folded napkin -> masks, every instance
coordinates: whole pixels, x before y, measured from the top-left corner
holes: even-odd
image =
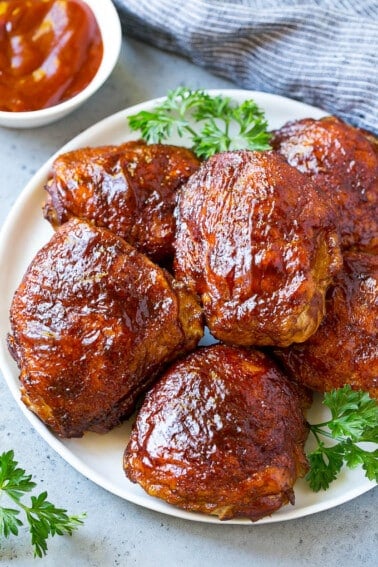
[[[365,128],[378,135],[378,4],[376,0],[253,0],[115,0],[126,34],[162,48],[182,55],[212,72],[232,80],[239,87],[284,95],[322,108],[354,125]]]

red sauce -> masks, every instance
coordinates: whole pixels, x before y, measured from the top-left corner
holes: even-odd
[[[0,2],[0,111],[25,111],[36,110],[52,106],[72,97],[84,89],[93,78],[101,62],[103,51],[101,33],[92,10],[86,3],[80,0],[12,0]]]

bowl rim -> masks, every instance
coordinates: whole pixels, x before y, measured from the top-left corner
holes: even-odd
[[[43,118],[53,117],[55,114],[59,117],[74,109],[86,100],[99,89],[109,76],[113,70],[119,57],[122,43],[122,31],[120,19],[118,13],[112,0],[81,0],[85,3],[92,9],[100,29],[103,43],[103,56],[100,64],[93,78],[84,89],[72,97],[64,101],[45,108],[29,111],[4,111],[0,110],[0,125],[3,118],[9,124],[13,121],[16,123],[28,122],[28,120],[36,120],[38,117]]]

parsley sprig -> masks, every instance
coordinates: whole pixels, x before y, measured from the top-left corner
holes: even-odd
[[[161,143],[166,140],[176,131],[180,137],[187,135],[192,142],[192,148],[199,158],[206,159],[212,155],[223,151],[240,149],[263,150],[271,149],[269,142],[271,135],[267,130],[268,126],[264,113],[253,100],[246,100],[239,105],[229,97],[225,97],[221,95],[213,96],[202,90],[192,90],[186,87],[180,87],[168,92],[166,99],[150,111],[143,111],[128,117],[129,127],[135,131],[140,131],[143,139],[149,143]]]
[[[43,557],[47,551],[47,540],[49,536],[60,535],[71,535],[83,522],[85,514],[74,516],[68,516],[66,509],[58,508],[47,500],[47,492],[43,492],[37,496],[31,496],[31,501],[29,507],[20,500],[26,493],[30,493],[37,485],[27,473],[20,467],[14,457],[14,450],[0,454],[0,497],[5,495],[17,505],[19,509],[0,506],[0,537],[8,538],[11,534],[18,536],[19,528],[24,523],[19,519],[20,510],[25,513],[31,536],[31,542],[34,549],[34,556]]]
[[[306,477],[312,490],[316,492],[327,489],[331,483],[335,480],[344,464],[351,469],[361,465],[368,479],[378,481],[378,449],[370,451],[358,444],[361,443],[378,443],[378,406],[376,400],[370,398],[367,392],[352,390],[349,384],[342,388],[334,390],[325,394],[323,404],[328,407],[331,413],[331,419],[325,422],[317,424],[310,424],[310,429],[318,444],[317,448],[308,454],[310,469]],[[326,444],[321,437],[332,440],[332,444]]]

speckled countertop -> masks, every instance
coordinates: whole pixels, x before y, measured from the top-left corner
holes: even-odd
[[[247,526],[202,524],[183,520],[150,511],[116,497],[88,480],[68,464],[38,435],[20,410],[1,376],[0,381],[0,451],[14,449],[21,464],[33,476],[41,490],[46,488],[52,501],[73,513],[88,512],[85,524],[71,537],[57,537],[48,541],[48,556],[42,560],[34,560],[27,533],[22,529],[19,537],[1,541],[0,564],[24,567],[40,564],[53,567],[155,566],[175,567],[180,566],[285,566],[376,566],[378,548],[377,517],[378,491],[374,489],[355,499],[333,509],[299,519],[279,523]],[[73,137],[101,119],[133,104],[165,94],[167,90],[183,84],[193,88],[234,88],[233,84],[207,73],[184,60],[131,40],[124,40],[120,61],[110,79],[86,105],[62,121],[43,128],[28,130],[11,130],[0,127],[0,224],[4,221],[16,198],[32,175],[52,154]],[[1,278],[7,267],[1,266]]]

